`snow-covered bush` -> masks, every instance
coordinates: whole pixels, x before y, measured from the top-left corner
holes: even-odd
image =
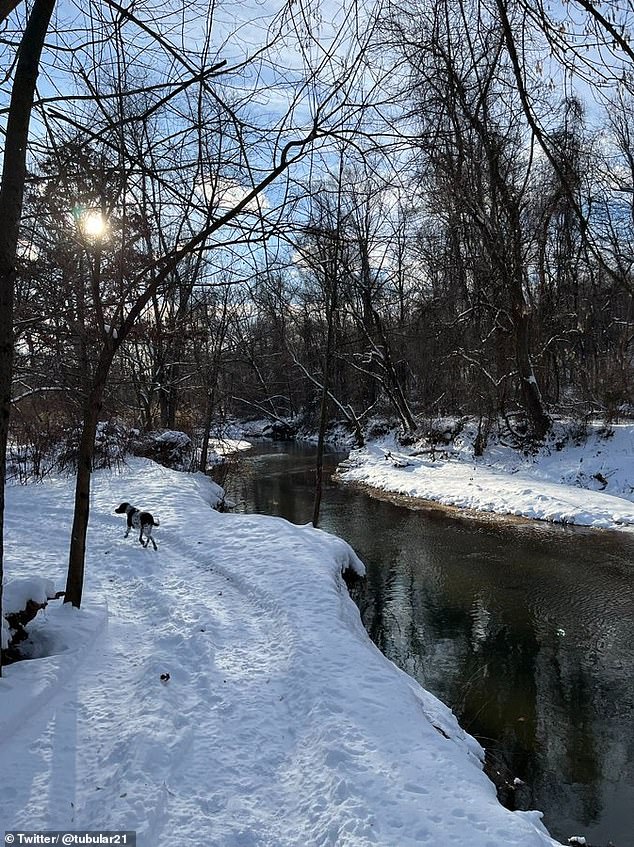
[[[3,589],[0,641],[2,652],[6,651],[5,659],[15,659],[18,655],[14,652],[18,643],[26,637],[25,625],[34,618],[38,611],[46,606],[49,600],[56,597],[55,587],[51,580],[35,576],[15,579],[5,582]]]

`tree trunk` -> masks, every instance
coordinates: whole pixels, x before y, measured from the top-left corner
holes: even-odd
[[[160,370],[160,379],[161,383],[158,389],[160,416],[160,426],[164,429],[174,430],[176,427],[176,414],[179,400],[178,391],[176,384],[179,374],[179,368],[175,365],[163,365]]]
[[[373,310],[373,317],[379,339],[381,343],[382,353],[382,362],[390,387],[389,393],[398,413],[404,428],[406,432],[412,433],[416,431],[417,425],[406,398],[392,359],[389,345],[380,316],[376,310]]]
[[[318,527],[323,486],[323,460],[325,441],[325,435],[328,416],[329,394],[335,343],[335,324],[334,317],[337,306],[337,253],[336,251],[332,271],[332,277],[330,281],[328,301],[326,305],[327,311],[327,332],[323,371],[323,382],[320,412],[316,463],[316,474],[314,503],[312,523],[314,527]],[[338,249],[338,240],[335,248]]]
[[[69,602],[79,609],[81,604],[83,585],[87,527],[88,526],[90,499],[90,488],[95,438],[101,404],[92,390],[84,413],[83,428],[79,447],[75,495],[74,515],[72,528],[66,589],[64,602]]]
[[[84,410],[82,433],[79,445],[73,521],[69,555],[69,562],[64,602],[80,608],[83,589],[86,543],[90,504],[90,491],[96,431],[103,402],[103,397],[110,368],[114,354],[114,350],[111,344],[107,344],[102,354],[88,393]]]
[[[8,440],[14,344],[13,335],[13,313],[16,270],[15,266],[26,173],[26,152],[30,119],[41,54],[55,0],[35,0],[20,46],[10,102],[5,139],[2,179],[0,187],[0,562],[0,613],[1,617],[4,550],[4,517],[7,445]]]
[[[209,447],[215,402],[215,390],[210,391],[207,396],[204,422],[203,439],[201,449],[201,454],[199,464],[199,469],[202,473],[206,473],[208,460]]]
[[[179,392],[176,386],[180,375],[180,370],[177,365],[173,365],[168,369],[169,377],[169,384],[167,390],[166,421],[166,428],[172,430],[176,429],[176,415],[178,407],[179,396]]]
[[[513,309],[513,318],[515,333],[515,354],[520,384],[522,403],[528,420],[531,437],[539,441],[543,440],[550,428],[550,421],[544,410],[541,395],[533,369],[530,354],[530,317],[525,303],[517,303]]]
[[[523,268],[522,247],[519,239],[515,237],[509,280],[511,288],[510,296],[514,331],[515,356],[519,379],[522,404],[528,420],[530,437],[537,441],[543,440],[550,428],[550,421],[544,410],[541,395],[533,369],[530,351],[530,313],[526,300],[523,287]],[[516,233],[521,232],[519,218],[514,219]]]
[[[323,488],[323,460],[325,441],[325,434],[328,414],[328,405],[329,395],[328,390],[329,376],[326,372],[330,366],[327,360],[328,356],[328,352],[326,352],[325,360],[324,385],[321,400],[319,425],[317,451],[316,464],[316,473],[312,525],[317,528],[319,522],[320,510]],[[329,341],[327,344],[327,351],[329,346]]]

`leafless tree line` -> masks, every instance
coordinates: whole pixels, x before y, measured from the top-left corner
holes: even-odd
[[[72,420],[77,435],[75,504],[65,601],[81,605],[91,477],[99,423],[118,384],[122,400],[140,392],[146,425],[151,417],[155,386],[164,423],[176,418],[177,395],[190,363],[184,353],[194,351],[197,373],[203,374],[206,428],[217,399],[213,373],[218,373],[224,341],[217,306],[231,314],[227,292],[236,279],[226,280],[222,261],[248,266],[244,252],[266,242],[279,223],[295,166],[313,150],[332,142],[346,143],[370,94],[359,82],[372,27],[371,17],[352,4],[339,7],[336,21],[322,22],[317,6],[291,4],[252,21],[206,2],[141,2],[128,7],[113,0],[90,4],[36,0],[0,4],[4,66],[4,156],[0,198],[0,399],[0,519],[4,514],[4,490],[10,411],[15,405],[17,422],[31,415],[31,426],[56,426],[60,417]]]
[[[445,0],[432,6],[409,0],[368,10],[350,5],[337,22],[320,22],[317,6],[292,3],[271,18],[256,44],[237,37],[248,21],[232,25],[211,3],[143,2],[130,7],[108,0],[88,7],[37,0],[30,4],[0,3],[4,58],[4,167],[0,196],[0,330],[0,465],[7,450],[30,444],[37,464],[43,442],[70,439],[78,477],[66,600],[81,602],[90,484],[98,422],[116,418],[140,429],[179,428],[198,435],[203,469],[215,421],[227,416],[265,415],[280,422],[299,414],[323,437],[329,419],[341,419],[362,444],[365,423],[374,412],[393,415],[405,433],[414,434],[424,419],[446,414],[477,415],[484,443],[488,429],[501,417],[518,443],[543,439],[555,413],[618,415],[632,406],[634,214],[634,106],[629,12],[610,2],[598,6],[577,0],[554,12],[523,0]]]

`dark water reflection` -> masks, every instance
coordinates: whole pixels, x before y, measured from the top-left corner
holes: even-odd
[[[462,725],[484,745],[504,777],[520,777],[527,785],[516,790],[518,807],[542,809],[550,832],[564,842],[570,835],[583,835],[594,845],[634,846],[634,537],[618,533],[602,533],[553,527],[543,524],[510,524],[465,519],[434,510],[412,510],[330,484],[323,499],[322,527],[347,539],[367,565],[368,577],[353,593],[370,636],[386,655],[454,709]],[[237,510],[281,515],[296,523],[310,522],[314,481],[311,448],[269,444],[256,449],[226,484],[231,496],[242,501]],[[331,455],[329,462],[333,469],[340,456]]]

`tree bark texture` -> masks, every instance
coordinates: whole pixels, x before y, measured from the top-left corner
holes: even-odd
[[[7,445],[8,440],[14,348],[13,319],[17,248],[26,174],[26,155],[29,127],[42,49],[56,0],[35,0],[33,7],[20,44],[12,90],[6,129],[2,178],[0,186],[0,608],[1,612],[4,551],[4,517]]]
[[[69,562],[64,602],[80,608],[83,590],[86,544],[90,505],[90,492],[95,439],[107,381],[115,350],[113,343],[106,343],[89,390],[87,394],[84,410],[82,431],[79,445],[75,493],[74,512],[69,555]]]

